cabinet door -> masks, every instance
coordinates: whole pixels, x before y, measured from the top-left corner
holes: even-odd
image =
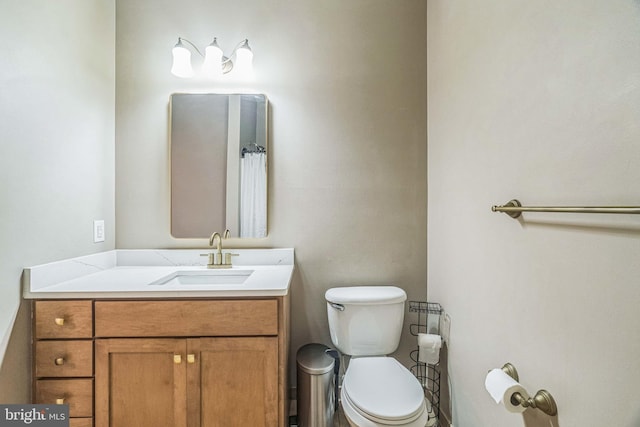
[[[204,338],[187,340],[188,363],[187,367],[188,389],[188,397],[187,406],[189,427],[228,427],[233,426],[274,427],[278,426],[278,346],[277,337],[240,337],[238,338]]]
[[[185,357],[186,343],[184,339],[104,339],[95,341],[95,427],[186,427],[186,364]]]

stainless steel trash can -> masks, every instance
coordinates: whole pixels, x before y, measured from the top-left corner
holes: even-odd
[[[327,354],[328,346],[313,343],[302,346],[297,353],[297,413],[298,427],[332,427],[335,409],[334,392],[334,369],[335,359]]]

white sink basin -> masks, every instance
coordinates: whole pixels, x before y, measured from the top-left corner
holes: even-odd
[[[253,272],[253,270],[186,270],[182,271],[177,271],[150,284],[151,285],[175,285],[179,286],[190,285],[202,285],[206,286],[219,285],[240,285],[244,283]]]

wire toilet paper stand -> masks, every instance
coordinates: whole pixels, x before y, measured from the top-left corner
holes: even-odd
[[[413,363],[411,371],[420,382],[425,391],[425,395],[431,403],[437,419],[440,417],[440,385],[441,375],[439,363],[433,365],[424,363],[419,361],[419,352],[416,338],[416,349],[410,352],[410,357]],[[409,309],[411,322],[410,325],[410,333],[417,337],[419,333],[427,333],[440,335],[440,318],[443,313],[443,309],[439,303],[434,303],[423,301],[409,301]]]

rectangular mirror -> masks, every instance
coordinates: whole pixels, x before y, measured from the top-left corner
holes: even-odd
[[[215,230],[221,233],[228,228],[232,237],[262,238],[267,236],[267,100],[264,95],[242,94],[172,94],[170,98],[171,195],[171,235],[178,238],[208,238]]]

